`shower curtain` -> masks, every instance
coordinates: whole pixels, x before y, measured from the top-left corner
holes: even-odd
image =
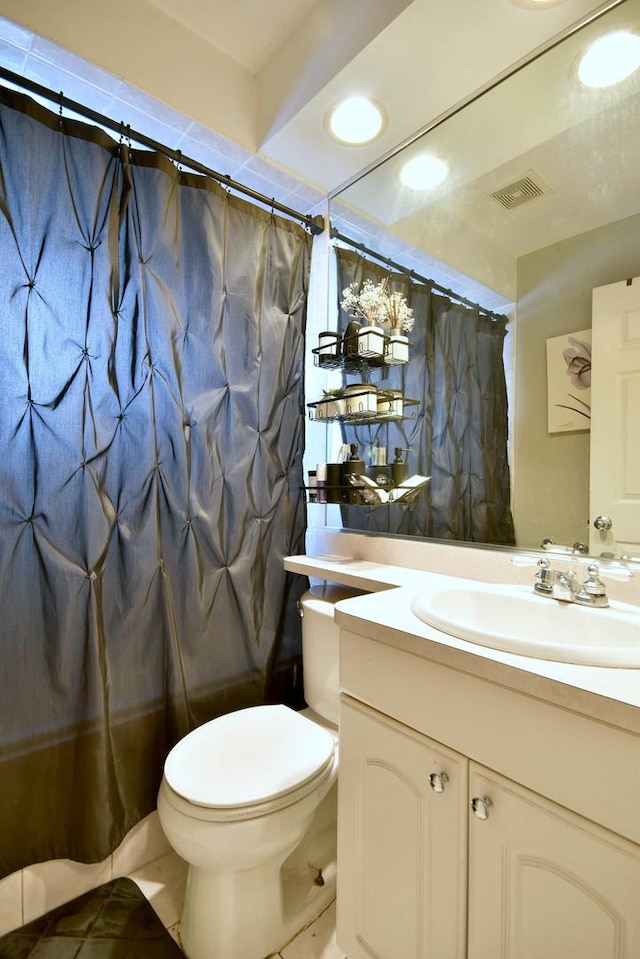
[[[303,548],[302,456],[304,436],[303,359],[311,238],[303,228],[233,196],[210,180],[181,171],[163,157],[117,143],[99,129],[55,115],[19,93],[0,89],[0,734],[0,876],[34,862],[64,857],[86,863],[104,859],[137,821],[154,809],[166,752],[190,728],[232,709],[298,695],[299,628],[295,603],[307,581],[283,573],[282,557]]]
[[[418,400],[418,406],[406,408],[407,419],[379,426],[344,427],[345,442],[358,444],[362,459],[371,445],[385,446],[392,457],[394,448],[401,448],[410,473],[431,477],[429,484],[407,505],[395,504],[381,508],[350,506],[342,508],[342,521],[345,528],[492,544],[515,545],[515,537],[510,504],[510,478],[508,458],[508,409],[503,357],[506,318],[495,320],[439,294],[427,285],[416,283],[407,276],[386,270],[351,250],[336,248],[339,311],[342,291],[354,281],[359,288],[367,278],[376,283],[387,278],[389,289],[403,294],[414,313],[414,327],[409,335],[410,359],[407,365],[387,368],[370,376],[379,389],[402,389],[407,398]],[[341,310],[341,330],[350,318]]]

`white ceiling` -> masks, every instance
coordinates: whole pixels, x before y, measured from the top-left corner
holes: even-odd
[[[513,0],[279,0],[90,0],[0,0],[0,14],[154,97],[233,144],[294,173],[321,190],[332,191],[526,55],[592,11],[609,5],[601,0],[561,0],[547,9],[527,9]],[[390,119],[384,135],[371,146],[349,147],[335,143],[326,132],[323,116],[339,97],[355,91],[367,93],[383,103]]]
[[[7,18],[0,39],[0,63],[106,113],[261,192],[306,212],[323,196],[349,183],[434,121],[589,16],[616,5],[616,0],[560,0],[551,6],[528,7],[515,0],[93,0],[0,0],[0,16]],[[565,128],[562,110],[552,98],[542,127],[531,126],[531,104],[544,101],[552,74],[544,57],[533,88],[524,92],[515,106],[503,107],[504,125],[499,136],[483,137],[484,122],[477,118],[470,134],[462,119],[471,115],[467,109],[438,129],[459,163],[457,194],[440,197],[442,217],[432,216],[430,231],[419,218],[422,201],[411,204],[389,185],[392,160],[345,194],[351,209],[349,236],[366,241],[376,223],[387,236],[391,230],[409,254],[422,250],[440,264],[479,282],[490,248],[497,263],[489,288],[510,299],[517,255],[561,238],[571,226],[558,208],[551,217],[539,207],[509,221],[509,232],[498,236],[495,207],[485,202],[488,193],[531,168],[548,178],[557,204],[564,197],[583,214],[576,232],[590,228],[579,187],[596,195],[600,180],[576,183],[567,167],[556,177],[549,149]],[[326,132],[325,113],[343,94],[366,93],[384,104],[389,120],[383,136],[373,144],[355,148],[336,143]],[[573,115],[572,169],[579,168],[575,151],[594,148],[589,136],[580,138]],[[462,252],[473,245],[482,252],[478,272],[466,268]],[[638,17],[639,0],[624,0],[615,15]],[[448,241],[438,225],[445,215],[454,228]],[[613,211],[609,185],[600,198]],[[624,123],[617,149],[624,157]],[[626,195],[635,195],[633,178]],[[601,201],[597,216],[605,217]],[[627,163],[627,174],[638,168]]]
[[[294,29],[306,20],[318,0],[235,0],[225,3],[213,3],[209,0],[149,0],[153,6],[203,38],[214,48],[230,57],[251,73],[257,74]]]

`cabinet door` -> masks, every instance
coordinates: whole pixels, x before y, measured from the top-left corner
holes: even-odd
[[[340,770],[339,774],[337,939],[351,959],[463,959],[466,948],[467,761],[462,756],[343,696],[340,715]]]
[[[484,821],[470,812],[469,845],[469,959],[637,959],[640,955],[640,847],[478,765],[470,763],[470,797],[489,797],[492,804]]]

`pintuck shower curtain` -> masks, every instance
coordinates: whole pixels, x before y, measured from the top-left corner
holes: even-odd
[[[302,548],[305,517],[301,498],[304,409],[303,354],[311,238],[303,228],[233,196],[210,180],[181,171],[165,158],[119,144],[96,128],[54,115],[19,93],[1,90],[0,106],[0,876],[33,862],[61,858],[85,862],[104,860],[137,821],[154,808],[164,759],[171,745],[191,728],[228,710],[295,693],[292,680],[299,655],[299,627],[294,604],[305,582],[282,572],[282,557]]]
[[[345,427],[345,442],[358,444],[362,458],[371,443],[386,446],[391,456],[395,448],[403,449],[409,473],[432,477],[410,505],[396,504],[382,508],[342,507],[342,522],[346,528],[492,544],[514,545],[515,537],[510,504],[510,478],[508,458],[508,408],[503,356],[506,318],[493,319],[435,292],[431,287],[384,268],[347,249],[336,248],[338,298],[351,282],[359,288],[367,278],[377,283],[386,278],[390,291],[402,292],[414,314],[414,327],[410,334],[410,362],[405,366],[390,367],[371,376],[379,389],[401,388],[405,396],[418,401],[417,407],[407,407],[408,419],[382,426]],[[341,321],[343,331],[349,318],[342,312]]]

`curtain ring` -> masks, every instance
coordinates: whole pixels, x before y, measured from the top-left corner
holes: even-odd
[[[62,89],[59,93],[59,118],[58,123],[60,128],[62,127],[63,115],[63,101],[64,95]]]
[[[182,169],[181,162],[182,154],[180,149],[176,149],[177,158],[176,161],[176,168],[179,175],[183,172]]]

